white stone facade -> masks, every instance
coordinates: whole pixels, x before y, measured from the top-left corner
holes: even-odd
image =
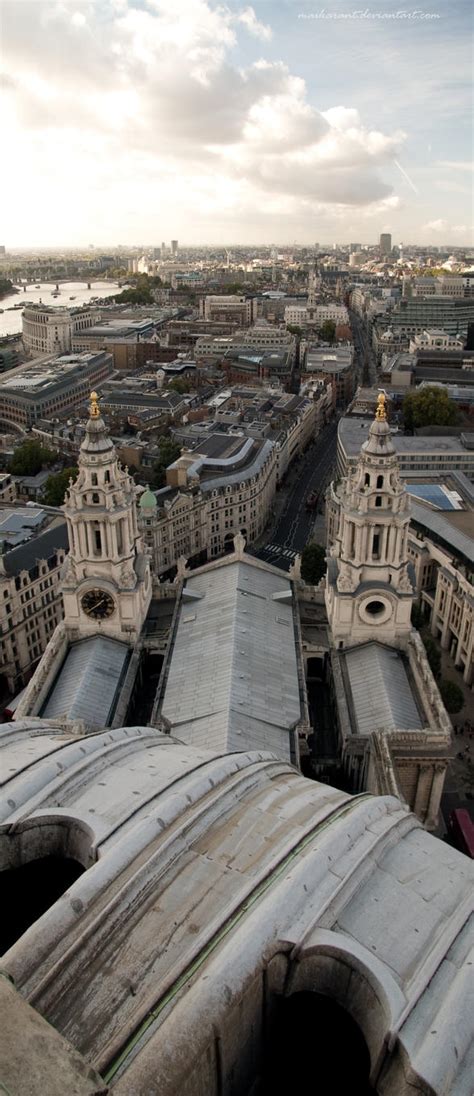
[[[151,598],[151,581],[149,559],[145,556],[138,526],[133,479],[119,464],[114,446],[108,437],[97,407],[92,403],[91,414],[79,455],[79,473],[76,481],[68,489],[64,508],[68,527],[70,549],[62,575],[65,620],[70,634],[76,638],[97,633],[131,642],[139,636]],[[112,611],[101,618],[89,614],[88,594],[92,591],[98,595],[100,591]]]
[[[336,647],[376,638],[385,642],[401,642],[409,633],[413,591],[407,571],[407,542],[410,517],[410,500],[400,479],[398,461],[386,419],[374,421],[369,433],[369,440],[362,447],[360,459],[354,472],[350,473],[337,492],[332,488],[338,520],[335,538],[330,550],[338,574],[334,584],[328,582],[326,602],[333,639]]]
[[[94,325],[99,317],[99,312],[87,309],[69,309],[62,307],[32,305],[24,308],[22,316],[22,336],[25,349],[35,354],[60,354],[70,351],[72,347],[72,338],[74,333]]]

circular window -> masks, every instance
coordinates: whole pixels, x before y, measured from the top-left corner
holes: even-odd
[[[358,611],[361,620],[368,625],[377,625],[386,623],[390,619],[393,610],[392,605],[389,599],[383,599],[380,597],[372,596],[359,603]]]
[[[374,600],[367,603],[364,607],[366,612],[370,615],[375,617],[380,615],[384,613],[386,608],[383,602],[378,600]]]

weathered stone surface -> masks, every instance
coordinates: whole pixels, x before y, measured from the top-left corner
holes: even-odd
[[[85,1096],[105,1096],[109,1089],[96,1072],[64,1038],[24,1000],[5,976],[0,975],[0,1077],[2,1089],[13,1096]]]

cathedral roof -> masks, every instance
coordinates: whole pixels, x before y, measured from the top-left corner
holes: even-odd
[[[203,1091],[217,1090],[213,1048],[217,1033],[229,1061],[237,1024],[243,1046],[256,1012],[242,1007],[264,982],[272,959],[278,957],[285,985],[319,955],[330,975],[309,967],[312,990],[338,976],[342,956],[345,1004],[363,1016],[374,1008],[380,1032],[379,1053],[390,1036],[400,1040],[410,1073],[426,1078],[426,1090],[460,1095],[468,1091],[470,1027],[467,999],[468,917],[472,899],[472,866],[468,858],[427,834],[396,798],[349,794],[304,778],[289,764],[263,751],[228,754],[185,746],[151,727],[126,727],[84,737],[69,735],[46,721],[28,720],[0,728],[0,751],[5,781],[0,807],[4,859],[24,863],[38,855],[75,856],[87,869],[2,956],[2,966],[20,992],[112,1085],[116,1095],[196,1091],[186,1083],[193,1069]]]
[[[89,729],[107,726],[117,700],[123,679],[123,675],[130,652],[128,645],[109,637],[97,635],[79,641],[71,645],[61,666],[41,713],[46,719],[65,718],[72,720],[83,720]]]
[[[420,730],[425,724],[421,717],[416,697],[401,653],[397,650],[373,641],[337,653],[347,672],[353,728],[356,734],[369,735],[376,729],[393,730]]]
[[[303,716],[298,674],[298,653],[294,635],[292,582],[285,576],[255,567],[244,559],[220,567],[202,571],[187,578],[177,624],[161,712],[178,738],[192,745],[207,746],[224,750],[257,748],[269,749],[289,760],[291,756],[292,732]]]

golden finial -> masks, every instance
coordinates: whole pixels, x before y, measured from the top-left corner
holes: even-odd
[[[377,405],[375,416],[376,420],[383,421],[387,419],[386,402],[386,396],[384,392],[380,392],[378,396]]]
[[[90,395],[90,418],[95,419],[100,417],[100,411],[98,401],[98,394],[94,391]]]

